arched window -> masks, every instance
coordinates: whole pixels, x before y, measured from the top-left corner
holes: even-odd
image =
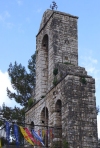
[[[62,104],[61,100],[57,100],[56,104],[55,105],[55,124],[54,122],[55,126],[54,131],[55,142],[59,147],[60,148],[62,147]]]
[[[61,112],[61,109],[62,105],[61,100],[57,100],[55,107],[56,112]]]
[[[44,107],[41,113],[41,124],[46,125],[44,126],[48,126],[48,110],[46,106],[46,108]]]
[[[41,123],[44,127],[43,126],[43,131],[44,129],[46,134],[46,132],[48,129],[48,111],[47,107],[44,107],[41,113]],[[44,134],[46,135],[44,135],[43,140],[46,146],[48,146],[48,135]]]
[[[46,34],[43,38],[42,42],[42,46],[48,53],[48,35]]]
[[[42,77],[44,77],[44,79],[42,81],[43,86],[44,84],[43,95],[45,95],[48,89],[48,35],[46,34],[43,38],[42,42],[42,46],[41,57],[41,61],[42,73]]]
[[[34,129],[34,122],[32,120],[29,126],[30,131],[31,130]]]

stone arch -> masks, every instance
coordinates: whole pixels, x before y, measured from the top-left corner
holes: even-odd
[[[60,148],[62,147],[62,103],[60,99],[59,98],[56,102],[55,107],[55,117],[54,122],[55,120],[54,125],[54,138],[55,136],[54,141],[59,147]]]
[[[63,127],[62,126],[62,122],[61,124],[62,118],[62,103],[60,99],[58,99],[55,105],[55,109],[57,121],[56,125],[59,126]]]
[[[43,90],[44,90],[43,94],[45,94],[47,92],[48,84],[48,64],[49,66],[48,61],[48,48],[49,44],[48,46],[49,42],[49,38],[47,34],[45,34],[42,40],[42,52],[41,50],[42,54],[42,59],[41,60],[42,64],[41,62],[42,66],[42,75],[44,78],[43,77],[43,82],[42,82],[44,86]]]
[[[44,130],[48,130],[48,122],[49,116],[48,109],[49,108],[45,107],[42,109],[41,116],[41,125],[45,126],[43,128]],[[48,136],[45,134],[43,138],[43,141],[47,147],[48,145]],[[45,131],[45,133],[46,133],[46,132]],[[45,136],[46,136],[46,137],[45,138]]]
[[[42,40],[42,47],[43,47],[45,51],[46,49],[48,53],[48,36],[49,35],[45,34]]]
[[[34,129],[34,123],[35,122],[31,121],[29,126],[28,126],[30,130]]]
[[[34,123],[35,122],[31,121],[31,128],[34,129]]]
[[[48,126],[48,117],[49,119],[48,108],[46,107],[44,107],[41,112],[41,124],[44,125]]]

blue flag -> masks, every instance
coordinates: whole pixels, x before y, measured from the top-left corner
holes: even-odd
[[[8,143],[9,146],[10,136],[10,127],[9,122],[6,121],[5,123],[6,127],[6,139]]]
[[[19,138],[18,127],[15,123],[14,125],[14,133],[16,141],[16,145],[19,146]]]
[[[32,129],[32,133],[36,138],[36,139],[40,141],[44,147],[44,144],[42,138],[33,130]]]

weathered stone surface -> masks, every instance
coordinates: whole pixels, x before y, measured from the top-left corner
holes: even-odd
[[[37,43],[36,48],[37,46],[36,67],[36,83],[35,96],[36,102],[32,108],[27,111],[25,116],[26,120],[26,123],[30,124],[33,121],[35,125],[44,125],[43,120],[46,122],[46,125],[55,127],[55,135],[54,142],[56,142],[57,138],[62,142],[64,138],[69,144],[69,148],[97,148],[98,139],[97,136],[97,120],[96,109],[95,86],[95,81],[92,77],[87,75],[85,68],[78,66],[78,52],[77,29],[77,17],[64,13],[56,11],[48,10],[44,13],[39,32],[37,35]],[[62,133],[58,133],[56,127],[61,127]],[[57,69],[57,74],[53,74],[54,69]],[[44,113],[45,111],[45,105],[46,107],[46,119]],[[34,127],[38,130],[40,127]]]

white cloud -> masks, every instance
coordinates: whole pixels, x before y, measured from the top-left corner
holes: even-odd
[[[0,21],[3,22],[8,18],[10,17],[10,15],[8,11],[3,12],[5,13],[0,14]]]
[[[6,105],[10,107],[14,107],[15,105],[18,106],[14,100],[10,100],[7,96],[7,91],[6,93],[7,86],[13,93],[14,91],[11,85],[9,77],[7,72],[3,73],[4,72],[0,71],[0,105],[1,107],[4,101]]]
[[[11,29],[14,25],[13,23],[10,22],[6,23],[7,27],[7,28]]]
[[[10,29],[15,25],[11,22],[8,22],[8,21],[11,16],[8,11],[6,11],[1,14],[0,15],[0,22],[4,24],[3,25]]]
[[[37,13],[40,13],[42,10],[42,8],[38,8],[40,9],[37,9]]]
[[[17,0],[17,3],[20,7],[23,3],[22,0]]]
[[[29,17],[27,17],[26,20],[27,23],[30,23],[31,22]]]
[[[83,56],[79,57],[81,58],[81,65],[86,68],[87,71],[89,75],[91,75],[95,78],[96,82],[96,87],[97,89],[100,85],[100,69],[98,60],[95,58],[90,54],[90,55],[87,53],[88,56]]]
[[[100,113],[97,117],[97,122],[98,120],[97,124],[98,122],[98,136],[100,139]]]
[[[18,24],[18,30],[20,33],[24,33],[25,32],[23,28],[23,24]]]

